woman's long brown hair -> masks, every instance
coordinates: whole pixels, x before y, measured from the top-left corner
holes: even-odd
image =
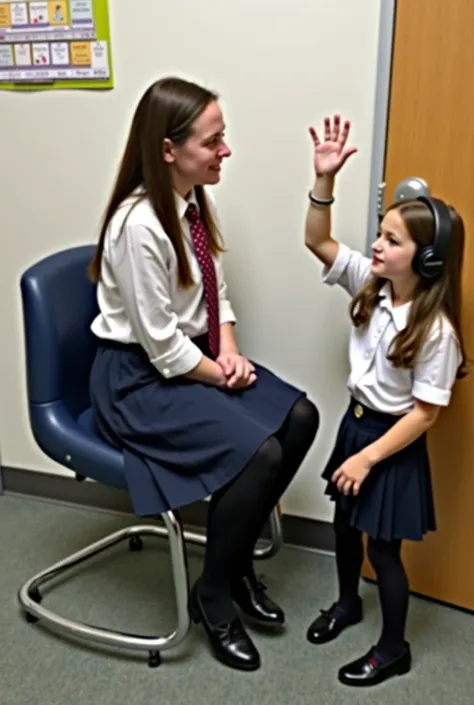
[[[444,314],[448,319],[456,332],[463,360],[458,369],[458,379],[467,374],[467,359],[461,324],[461,283],[465,236],[463,221],[455,209],[450,207],[452,226],[450,242],[445,266],[439,278],[434,280],[420,279],[411,305],[406,328],[401,331],[395,336],[387,358],[396,367],[412,369],[416,363],[420,351],[435,323]],[[388,210],[397,209],[411,237],[418,247],[431,244],[434,236],[434,218],[428,205],[418,200],[407,200],[390,206]],[[378,303],[380,290],[387,281],[382,278],[373,276],[354,297],[350,306],[350,316],[355,327],[367,325]]]
[[[162,79],[152,84],[143,95],[136,109],[114,187],[102,221],[98,243],[89,268],[89,276],[94,281],[99,281],[105,236],[110,222],[120,205],[138,189],[143,190],[142,194],[136,195],[130,209],[143,199],[148,198],[164,230],[170,239],[178,258],[178,282],[181,287],[188,288],[193,284],[192,275],[184,246],[183,237],[176,207],[170,171],[163,158],[163,142],[167,138],[179,146],[191,136],[194,122],[210,103],[218,99],[216,94],[194,83],[172,77]],[[196,186],[195,191],[202,218],[206,227],[210,251],[215,255],[222,250],[219,232],[201,186]]]

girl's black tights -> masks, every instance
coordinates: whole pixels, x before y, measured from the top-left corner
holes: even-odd
[[[368,557],[376,573],[383,620],[382,632],[376,648],[384,658],[390,659],[400,654],[405,649],[405,631],[408,608],[409,588],[407,576],[401,558],[401,540],[387,541],[368,537]],[[339,587],[339,604],[346,610],[350,611],[357,605],[360,576],[363,558],[363,548],[361,531],[350,525],[349,518],[337,502],[334,525],[336,540],[336,559]]]

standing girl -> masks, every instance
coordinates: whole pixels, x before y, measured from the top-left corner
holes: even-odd
[[[331,208],[335,175],[356,149],[345,148],[350,126],[336,115],[332,121],[325,117],[325,134],[322,143],[313,127],[315,182],[309,197],[305,237],[306,245],[324,265],[324,280],[328,285],[338,284],[351,295],[350,375],[347,386],[352,397],[337,434],[335,446],[323,473],[327,486],[326,492],[335,502],[336,561],[339,587],[338,600],[309,626],[307,638],[318,645],[336,638],[345,628],[362,620],[362,605],[358,590],[363,555],[362,532],[368,534],[368,557],[376,572],[383,623],[380,639],[365,655],[339,669],[339,680],[346,685],[371,686],[411,670],[410,646],[404,638],[410,588],[401,559],[402,540],[421,540],[426,532],[436,529],[426,434],[436,421],[441,407],[449,405],[454,381],[465,374],[466,359],[461,329],[461,276],[464,242],[464,224],[456,211],[437,199],[417,199],[390,205],[381,223],[379,235],[372,246],[372,260],[331,239]]]
[[[228,297],[221,259],[222,248],[215,209],[205,187],[219,183],[223,161],[231,155],[224,137],[225,124],[216,94],[190,81],[169,77],[153,83],[143,94],[134,116],[116,182],[107,207],[96,252],[89,271],[98,285],[99,314],[91,326],[99,344],[91,375],[90,392],[95,421],[104,438],[124,451],[126,479],[136,515],[155,516],[210,496],[204,569],[190,594],[189,609],[192,619],[203,624],[216,657],[230,667],[252,671],[260,666],[260,655],[241,623],[235,606],[248,618],[279,627],[284,621],[284,611],[269,598],[252,570],[253,549],[267,518],[295,475],[314,439],[318,425],[318,411],[302,392],[241,354],[234,333],[235,316]]]

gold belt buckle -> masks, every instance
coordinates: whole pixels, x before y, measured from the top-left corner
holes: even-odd
[[[354,413],[355,417],[359,419],[360,418],[363,416],[363,408],[360,404],[356,404],[356,405],[354,408]]]

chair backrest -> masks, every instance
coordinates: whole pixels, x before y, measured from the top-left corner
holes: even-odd
[[[95,337],[90,330],[90,325],[98,310],[96,299],[96,285],[88,279],[87,268],[94,251],[94,246],[82,246],[55,253],[39,261],[23,273],[20,281],[23,308],[28,400],[30,406],[60,401],[75,418],[89,405],[89,375],[96,349]]]

